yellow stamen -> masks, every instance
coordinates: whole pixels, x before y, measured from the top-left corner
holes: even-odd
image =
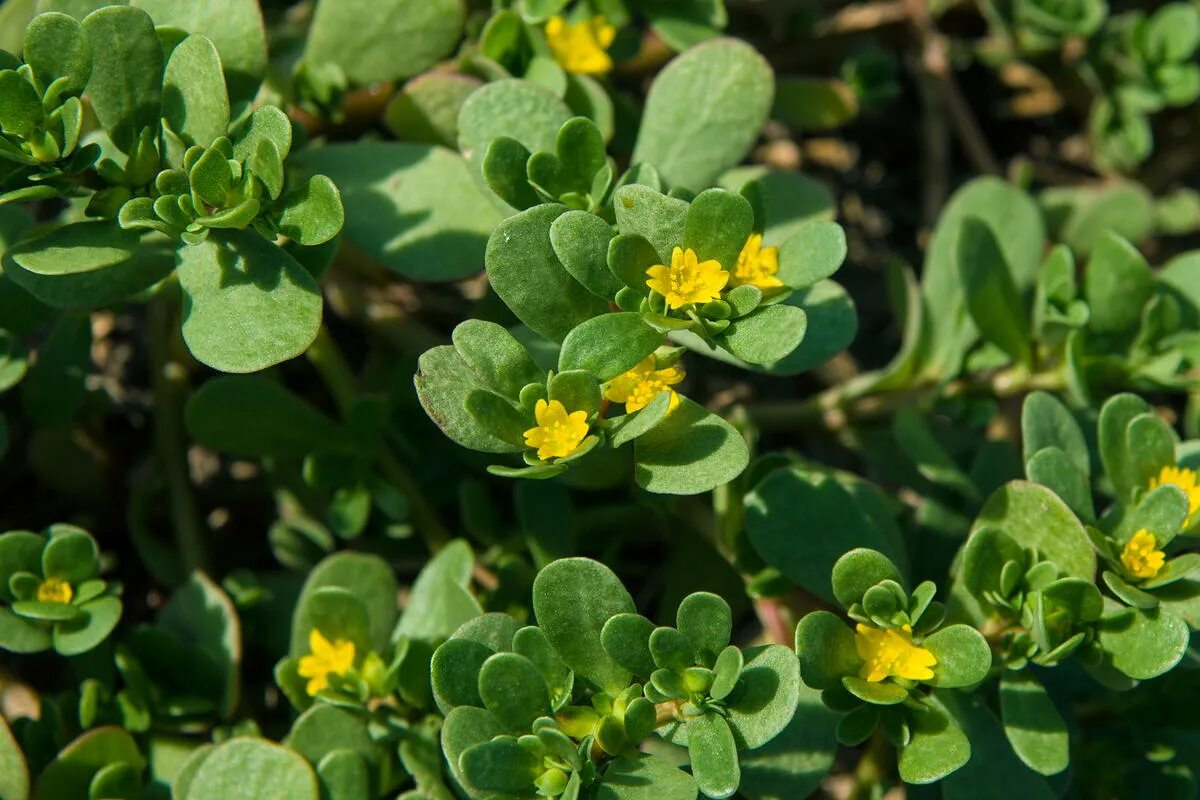
[[[755,233],[749,236],[739,256],[730,281],[731,286],[753,285],[761,289],[779,288],[784,285],[776,276],[778,269],[778,247],[772,246],[762,247],[762,234]]]
[[[695,252],[690,248],[685,251],[679,247],[674,247],[670,265],[656,265],[647,269],[647,286],[665,297],[667,306],[673,310],[695,303],[705,303],[719,298],[721,291],[729,281],[730,275],[716,260],[699,261]]]
[[[938,663],[930,651],[914,644],[910,625],[905,625],[901,628],[877,628],[859,623],[856,629],[856,650],[864,662],[859,676],[870,682],[879,682],[891,676],[911,680],[928,680],[935,676],[931,668]]]
[[[613,63],[607,49],[615,39],[616,29],[601,16],[578,22],[570,23],[560,16],[554,16],[547,21],[544,29],[548,45],[556,61],[566,72],[596,76],[604,75],[612,69]]]
[[[1120,560],[1130,575],[1136,578],[1146,579],[1155,577],[1163,567],[1165,560],[1165,553],[1158,549],[1155,536],[1144,528],[1136,532],[1126,543],[1121,553]]]
[[[646,406],[664,391],[670,392],[669,410],[673,410],[679,403],[678,394],[670,387],[681,382],[685,376],[683,369],[677,365],[663,369],[656,369],[655,357],[651,354],[631,369],[615,378],[605,386],[604,397],[612,402],[623,403],[627,412],[632,413]]]
[[[303,656],[299,659],[298,672],[300,676],[309,679],[305,689],[309,696],[314,696],[328,687],[328,675],[344,676],[353,666],[355,657],[355,645],[349,641],[338,639],[331,642],[324,637],[319,630],[313,628],[309,634],[310,655]]]
[[[560,401],[539,399],[535,407],[535,417],[537,426],[524,432],[525,444],[537,450],[537,457],[542,460],[553,458],[564,458],[574,453],[588,434],[587,413],[581,410],[569,413]]]
[[[41,582],[38,587],[36,596],[39,601],[48,602],[69,603],[73,597],[73,589],[69,583],[58,578],[50,577]]]

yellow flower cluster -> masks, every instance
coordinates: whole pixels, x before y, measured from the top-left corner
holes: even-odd
[[[938,662],[930,651],[914,644],[910,625],[899,628],[877,628],[860,623],[856,627],[855,645],[859,656],[864,662],[860,670],[860,677],[869,682],[879,682],[889,677],[896,677],[911,680],[928,680],[934,677],[932,669]]]
[[[778,247],[762,245],[763,236],[754,232],[745,242],[732,272],[725,270],[717,260],[701,260],[692,248],[674,247],[670,265],[660,264],[647,269],[647,286],[665,298],[668,308],[677,309],[693,304],[701,304],[720,299],[723,289],[746,285],[752,285],[764,290],[784,287],[783,283],[777,276],[779,268]]]
[[[1141,579],[1148,579],[1157,576],[1165,562],[1165,553],[1157,548],[1157,541],[1154,535],[1145,529],[1140,529],[1126,543],[1119,558],[1131,576]]]
[[[581,410],[570,413],[560,401],[539,399],[535,407],[535,418],[537,425],[524,432],[525,445],[537,449],[537,457],[542,460],[568,457],[576,451],[588,434],[587,413]]]
[[[685,376],[683,369],[677,365],[657,370],[654,356],[650,355],[626,372],[610,381],[604,388],[604,397],[612,402],[625,404],[626,413],[632,413],[645,407],[664,391],[670,392],[669,410],[674,410],[679,404],[679,396],[671,387],[681,382]]]
[[[544,29],[548,45],[556,61],[565,71],[576,74],[601,76],[612,70],[613,62],[607,50],[614,40],[616,33],[615,28],[601,16],[577,22],[567,22],[562,16],[555,16],[547,21]]]

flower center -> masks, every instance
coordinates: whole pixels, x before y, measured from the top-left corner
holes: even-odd
[[[73,597],[73,590],[69,582],[52,577],[46,579],[39,584],[37,591],[37,599],[44,602],[69,603]]]
[[[930,651],[914,644],[910,625],[905,625],[901,628],[876,628],[860,623],[856,627],[856,650],[864,662],[859,676],[870,682],[878,682],[892,676],[912,680],[928,680],[934,676],[931,668],[937,664],[937,660]]]
[[[1123,548],[1120,559],[1124,566],[1133,577],[1144,579],[1152,578],[1158,575],[1165,562],[1165,553],[1157,548],[1157,542],[1155,536],[1145,529],[1140,529],[1130,538]]]
[[[649,278],[646,283],[652,290],[664,296],[667,306],[673,310],[695,303],[706,303],[720,298],[721,292],[729,281],[731,275],[715,260],[700,261],[694,250],[674,247],[670,265],[655,265],[645,271]]]
[[[355,657],[355,646],[353,642],[337,639],[331,642],[322,635],[320,631],[315,628],[310,631],[309,641],[311,654],[299,658],[298,672],[301,677],[308,678],[306,693],[313,697],[329,686],[327,677],[331,674],[343,676],[352,669]]]
[[[537,426],[524,432],[525,445],[537,449],[537,457],[542,460],[554,458],[564,458],[574,453],[588,434],[587,412],[581,410],[569,413],[559,400],[538,400],[534,410]]]

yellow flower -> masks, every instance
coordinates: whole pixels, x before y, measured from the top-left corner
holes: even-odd
[[[549,47],[555,59],[564,70],[571,73],[598,76],[606,74],[614,66],[607,50],[615,38],[616,30],[601,16],[578,22],[570,23],[560,16],[554,16],[547,21],[544,29]]]
[[[646,283],[653,290],[664,296],[668,307],[674,310],[693,303],[705,303],[719,298],[721,291],[729,281],[730,276],[716,260],[699,261],[695,252],[690,248],[685,251],[679,247],[674,247],[670,265],[655,265],[646,270],[650,278]]]
[[[1120,558],[1122,563],[1131,575],[1137,578],[1146,579],[1155,577],[1163,567],[1165,559],[1165,553],[1157,548],[1156,536],[1144,529],[1140,529],[1127,542],[1122,550]]]
[[[542,460],[553,458],[564,458],[574,453],[587,435],[589,427],[586,421],[587,415],[585,411],[577,411],[569,413],[560,401],[539,399],[535,407],[535,417],[537,426],[524,432],[525,444],[537,450],[537,457]]]
[[[654,356],[650,355],[631,369],[610,381],[604,388],[604,397],[612,402],[625,404],[626,412],[630,413],[645,407],[663,391],[670,392],[669,410],[673,410],[679,403],[678,394],[670,387],[679,383],[684,379],[685,373],[679,365],[657,370]]]
[[[860,677],[870,682],[878,682],[892,676],[912,680],[928,680],[935,676],[931,668],[938,663],[930,651],[914,645],[910,625],[905,625],[901,628],[877,628],[859,623],[856,629],[857,633],[855,641],[857,653],[865,661],[860,671]]]
[[[1149,487],[1151,491],[1163,485],[1174,485],[1184,492],[1188,500],[1188,515],[1186,524],[1191,525],[1200,509],[1200,487],[1198,483],[1196,470],[1173,466],[1164,466],[1161,470],[1158,477],[1151,479]]]
[[[778,288],[784,285],[776,276],[778,269],[778,247],[772,246],[762,247],[762,235],[756,233],[749,236],[739,256],[730,280],[731,286],[752,285],[762,289]]]
[[[37,600],[45,602],[69,603],[73,596],[73,589],[69,583],[58,578],[51,577],[46,579],[39,584],[37,591]]]
[[[309,696],[314,696],[328,687],[328,674],[345,675],[353,666],[355,655],[354,642],[338,639],[330,643],[315,627],[309,634],[310,655],[300,657],[298,668],[299,676],[309,679],[305,689]]]

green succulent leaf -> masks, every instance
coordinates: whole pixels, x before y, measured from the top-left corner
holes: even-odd
[[[344,221],[344,215],[341,196],[338,189],[330,179],[323,175],[314,175],[304,184],[284,195],[278,222],[280,232],[302,246],[315,246],[329,241],[341,231]]]
[[[795,712],[801,684],[799,661],[789,648],[781,645],[767,645],[743,650],[744,664],[739,683],[727,702],[727,720],[740,750],[753,750],[769,743],[787,727]]]
[[[550,241],[550,226],[566,210],[562,206],[547,204],[529,209],[500,223],[489,240],[485,260],[492,287],[521,321],[540,334],[555,341],[562,341],[576,326],[607,311],[606,304],[573,279],[558,260]]]
[[[604,773],[595,791],[597,800],[695,800],[698,791],[695,779],[664,759],[654,755],[639,753],[634,755],[624,755],[614,759]]]
[[[345,210],[344,237],[374,260],[409,278],[437,281],[455,280],[481,271],[487,237],[502,217],[473,180],[464,158],[442,147],[402,142],[357,142],[309,149],[295,159],[304,176],[325,175],[338,187]]]
[[[1069,737],[1065,722],[1041,683],[1028,669],[1020,672],[1007,671],[1001,676],[1000,691],[1000,704],[1005,733],[1018,757],[1031,769],[1043,775],[1053,775],[1065,770],[1069,763]]]
[[[1186,650],[1190,634],[1187,624],[1179,617],[1165,609],[1145,610],[1133,608],[1126,608],[1106,613],[1098,625],[1096,643],[1103,655],[1104,661],[1123,674],[1136,680],[1147,680],[1162,674],[1177,664]]]
[[[281,796],[293,797],[299,800],[317,800],[320,796],[316,776],[309,764],[298,754],[287,748],[259,738],[237,737],[218,745],[204,755],[195,773],[190,779],[185,800],[198,800],[205,797],[227,797],[242,800],[261,800]]]
[[[857,674],[862,663],[855,644],[855,634],[839,616],[827,611],[814,611],[804,616],[797,625],[795,647],[799,660],[800,673],[806,685],[817,690],[833,689],[841,686],[841,680],[844,676]]]
[[[898,762],[900,776],[906,783],[927,784],[944,778],[960,768],[970,760],[972,748],[969,739],[956,722],[937,705],[928,703],[908,714],[912,740],[901,750]]]
[[[635,479],[642,488],[661,494],[698,494],[734,480],[748,466],[749,456],[745,441],[737,430],[725,420],[686,398],[681,397],[679,406],[669,413],[663,421],[635,440]]]
[[[688,722],[688,750],[691,761],[693,775],[700,790],[708,797],[718,800],[732,796],[736,791],[740,781],[740,770],[734,737],[729,725],[722,716],[708,712]]]
[[[390,0],[380,3],[363,0],[322,0],[316,7],[304,54],[305,61],[319,65],[335,63],[354,84],[366,84],[408,78],[419,74],[450,54],[460,38],[465,18],[464,6],[454,0]],[[394,44],[400,40],[409,44],[399,53]]]
[[[122,5],[116,5],[98,9],[83,19],[82,26],[92,51],[92,68],[86,91],[98,121],[118,148],[128,153],[143,129],[157,130],[162,115],[165,60],[152,18],[144,10]]]
[[[985,339],[998,347],[1018,363],[1030,365],[1032,357],[1028,316],[996,235],[986,221],[976,217],[965,217],[959,234],[957,260],[967,308],[973,321]]]
[[[533,607],[539,625],[563,662],[579,676],[600,689],[614,692],[623,689],[628,682],[630,673],[609,655],[601,643],[601,633],[608,619],[616,615],[635,612],[633,601],[619,579],[606,567],[588,559],[570,558],[553,562],[538,574],[533,587]]]
[[[485,708],[510,732],[518,734],[528,732],[535,720],[551,713],[550,699],[545,681],[536,665],[527,658],[516,653],[497,653],[486,660],[479,671],[479,694]]]
[[[631,369],[656,350],[662,341],[662,334],[647,324],[640,314],[624,312],[605,314],[585,321],[569,332],[563,340],[558,363],[559,370],[586,370],[592,373],[601,381],[608,381]]]
[[[322,299],[313,277],[288,254],[254,232],[231,230],[211,233],[204,242],[183,247],[178,253],[178,276],[184,296],[183,337],[190,351],[201,361],[224,372],[252,373],[301,354],[315,340],[321,321]]]
[[[984,637],[973,627],[963,624],[957,624],[945,627],[928,636],[921,642],[921,646],[930,651],[937,660],[931,685],[943,688],[953,688],[968,687],[982,682],[987,676],[992,664],[992,651]]]
[[[774,81],[770,68],[760,55],[743,42],[721,39],[700,45],[679,56],[658,75],[649,92],[646,108],[633,156],[633,163],[653,163],[668,184],[698,191],[713,184],[722,172],[740,162],[756,138],[770,110]]]
[[[986,501],[973,526],[973,531],[985,527],[1000,528],[1021,547],[1037,551],[1041,557],[1054,563],[1066,575],[1091,580],[1095,574],[1096,564],[1095,555],[1082,524],[1059,497],[1044,487],[1024,481],[1013,481],[1000,488]]]
[[[180,138],[186,146],[210,147],[218,137],[226,136],[230,120],[230,107],[220,57],[211,40],[200,34],[192,34],[176,45],[167,61],[163,78],[163,117],[172,132]]]
[[[895,553],[892,536],[898,534],[893,520],[871,513],[867,505],[856,502],[850,489],[828,475],[798,467],[774,470],[760,481],[746,499],[747,529],[751,543],[762,558],[807,590],[828,601],[834,601],[837,592],[832,576],[835,564],[850,548],[861,547],[884,553]],[[834,542],[821,534],[826,524],[832,524],[840,531],[839,540]],[[858,586],[860,594],[873,584]],[[878,578],[897,577],[891,572]],[[887,561],[887,556],[880,556],[880,561]]]

